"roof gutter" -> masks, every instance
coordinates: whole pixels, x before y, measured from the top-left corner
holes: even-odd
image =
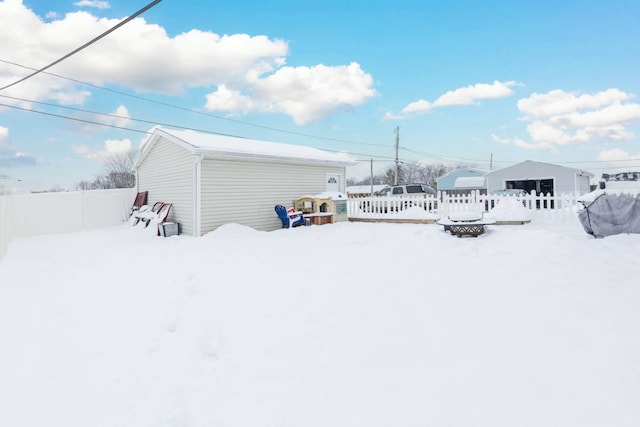
[[[287,162],[301,164],[311,164],[324,165],[341,166],[345,167],[350,166],[355,166],[357,162],[350,159],[341,160],[315,159],[296,157],[276,156],[253,153],[243,153],[219,151],[214,151],[195,148],[194,153],[205,158],[229,160],[251,160],[265,162]]]

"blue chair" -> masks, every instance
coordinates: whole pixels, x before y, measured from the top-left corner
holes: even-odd
[[[290,228],[299,226],[304,225],[305,221],[303,216],[301,212],[288,212],[286,207],[282,205],[276,205],[274,209],[276,213],[280,219],[282,223],[282,228]]]

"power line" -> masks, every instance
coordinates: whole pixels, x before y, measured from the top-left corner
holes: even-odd
[[[173,104],[155,100],[97,85],[76,79],[48,72],[42,72],[45,74],[132,98],[218,119],[279,132],[323,140],[377,147],[390,147],[382,144],[361,143],[337,138],[324,137],[287,130],[275,128],[220,116],[183,107]],[[69,109],[75,111],[121,119],[126,119],[139,122],[207,133],[242,138],[246,137],[203,129],[187,127],[179,125],[129,117],[72,107],[4,95],[0,95],[0,97],[59,108]],[[102,126],[149,134],[149,132],[98,122],[14,106],[5,104],[0,105],[25,111]],[[412,153],[461,163],[466,161],[471,162],[486,163],[486,159],[477,159],[454,157],[439,154],[427,153],[398,146],[398,148]],[[631,159],[613,160],[558,161],[552,163],[559,164],[605,163],[640,161],[640,157]],[[394,157],[357,153],[349,151],[350,155],[367,156],[366,162],[372,157],[394,162]],[[28,69],[36,70],[34,68],[6,60],[0,59],[0,62]],[[521,161],[503,160],[494,163],[509,164],[515,164]],[[404,164],[411,164],[411,160],[396,160]],[[341,152],[341,150],[332,150],[324,149],[324,151],[335,152]],[[606,168],[595,168],[590,169],[608,169]]]
[[[98,115],[118,119],[125,119],[133,121],[155,125],[170,127],[178,129],[189,130],[205,133],[247,139],[238,135],[222,133],[205,129],[200,129],[173,124],[154,121],[107,113],[103,113],[89,110],[43,102],[30,100],[22,98],[3,95],[0,95],[1,98],[6,98],[43,105]],[[8,104],[0,103],[0,106],[17,109],[23,111],[36,113],[49,116],[102,126],[148,134],[149,132],[116,125],[68,116],[20,107]],[[337,150],[323,149],[323,151],[338,153],[345,152],[351,155],[365,156],[383,159],[392,159],[390,157],[379,155],[373,155],[342,150]],[[406,163],[409,161],[401,161],[401,163]]]
[[[66,106],[60,106],[55,104],[2,95],[0,97],[49,106],[50,106],[119,119],[125,119],[137,122],[169,127],[186,130],[191,130],[199,132],[238,138],[245,138],[238,135],[222,133],[205,129],[200,129],[173,124],[154,121],[107,113],[103,113],[89,110]],[[100,122],[57,114],[0,103],[0,106],[17,109],[29,112],[96,125],[141,133],[150,135],[151,132]],[[406,164],[410,164],[414,162],[407,159],[400,159],[396,153],[396,157],[353,152],[351,151],[322,149],[325,151],[337,153],[345,152],[351,155],[367,157],[366,162],[372,158],[376,158],[391,162]],[[636,159],[614,160],[607,161],[599,160],[579,162],[553,162],[556,163],[606,163],[621,162],[640,161],[640,158]],[[461,160],[470,161],[486,162],[486,160],[454,158],[453,161],[460,162]],[[427,154],[401,147],[403,150],[419,154]],[[505,163],[514,164],[520,161],[501,161],[498,163]],[[619,167],[599,168],[589,168],[596,169],[624,168],[624,165]]]
[[[387,147],[386,145],[378,144],[357,142],[343,139],[320,136],[262,125],[200,111],[165,102],[152,99],[116,90],[76,79],[49,72],[42,72],[51,76],[81,84],[131,98],[191,113],[239,124],[282,133],[310,138],[320,140],[338,142],[356,145],[379,147]],[[34,68],[6,60],[0,59],[0,62],[16,66],[27,69],[36,70]],[[38,102],[36,101],[27,101],[30,102]]]
[[[125,130],[135,132],[146,134],[151,134],[150,132],[111,124],[98,122],[85,119],[76,118],[57,114],[41,111],[25,108],[7,104],[1,103],[0,102],[0,106],[2,106],[44,115],[66,119],[75,121],[107,127]]]
[[[186,130],[192,130],[200,132],[242,138],[241,136],[216,132],[204,129],[200,129],[173,124],[125,116],[110,113],[106,113],[73,107],[60,105],[39,101],[30,100],[22,98],[4,95],[0,95],[0,98],[6,98],[42,105],[65,109],[108,117],[118,119],[124,119],[147,124],[163,126]],[[0,104],[12,108],[16,108],[27,111],[45,114],[49,114],[41,111],[18,107],[5,104]],[[68,116],[51,114],[57,117],[64,118],[68,118],[74,120],[83,121],[83,119],[79,119]],[[97,122],[87,121],[87,123],[95,123]]]
[[[0,103],[0,106],[43,115],[70,120],[95,125],[123,130],[150,135],[152,132],[96,121],[47,112],[17,106],[8,104]],[[192,130],[205,133],[241,138],[241,136],[221,133],[209,130],[197,129],[169,124],[165,124],[139,119],[132,118],[110,114],[93,112],[86,110],[79,111],[87,112],[114,118],[129,119],[133,121],[138,121],[146,123],[150,123],[187,130]],[[335,150],[323,149],[323,151],[338,153],[344,152],[350,155],[357,156],[362,156],[378,158],[386,160],[392,160],[392,157],[373,155],[342,150]],[[76,110],[80,110],[72,107],[61,107]],[[15,99],[17,98],[0,95],[0,97],[5,97]],[[51,104],[44,103],[46,106]]]
[[[614,160],[595,160],[573,161],[554,161],[548,163],[559,164],[573,164],[596,163],[594,164],[602,163],[623,162],[636,161],[640,161],[640,158],[630,158],[632,159]],[[432,154],[409,149],[403,147],[399,147],[403,150],[416,154],[423,155],[431,157],[440,158],[446,158],[450,156]],[[458,161],[471,161],[476,162],[485,163],[488,161],[485,159],[478,159],[462,158],[456,157],[455,160]],[[509,164],[513,164],[521,162],[521,160],[498,160],[500,161],[493,160],[493,163]]]
[[[18,84],[38,74],[59,63],[91,45],[132,20],[160,2],[162,0],[154,0],[154,1],[141,9],[103,33],[69,53],[40,69],[14,82],[0,88],[0,91]]]

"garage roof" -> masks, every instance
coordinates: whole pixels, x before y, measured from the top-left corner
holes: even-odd
[[[158,127],[148,139],[143,143],[141,155],[134,168],[140,164],[160,137],[170,140],[185,148],[194,154],[198,154],[212,158],[226,158],[283,161],[293,161],[307,163],[316,163],[346,166],[354,166],[356,162],[345,154],[333,153],[310,147],[256,140],[233,136],[184,130],[167,129]]]

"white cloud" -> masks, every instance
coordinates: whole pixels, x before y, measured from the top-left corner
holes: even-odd
[[[74,2],[74,6],[81,7],[92,7],[100,9],[109,9],[110,5],[108,1],[90,0],[82,0],[75,3]]]
[[[377,94],[372,87],[373,81],[371,76],[363,71],[356,62],[346,66],[329,66],[319,65],[311,67],[283,67],[263,78],[258,78],[236,90],[223,85],[207,96],[207,109],[245,113],[249,111],[282,112],[292,117],[297,124],[305,124],[329,116],[342,109],[348,109],[365,102]]]
[[[433,104],[427,101],[421,99],[421,100],[413,102],[407,105],[401,112],[405,113],[426,112],[431,110],[434,106]]]
[[[37,163],[36,159],[21,152],[16,151],[16,150],[9,141],[9,128],[0,125],[0,167],[6,167],[31,166],[35,165]]]
[[[618,148],[602,151],[598,155],[596,159],[603,162],[616,170],[621,170],[621,168],[626,168],[635,171],[640,168],[640,153],[635,155],[631,154],[628,152]]]
[[[83,132],[88,133],[94,132],[97,130],[104,130],[102,126],[96,126],[94,123],[99,123],[108,126],[121,127],[125,127],[130,124],[131,120],[129,110],[123,105],[119,105],[116,110],[111,112],[106,115],[99,115],[80,113],[76,114],[76,118],[80,120],[87,120],[93,123],[81,123],[77,128]]]
[[[176,93],[187,87],[218,85],[231,81],[246,81],[283,65],[288,51],[288,44],[281,40],[272,40],[264,36],[252,36],[241,34],[221,36],[215,33],[193,30],[170,38],[162,27],[148,23],[142,18],[136,18],[97,43],[57,65],[54,72],[98,84],[108,82],[133,87],[140,91],[167,93]],[[66,14],[62,19],[46,22],[20,2],[0,2],[0,57],[30,67],[39,67],[49,63],[117,24],[121,20],[98,18],[85,11]],[[73,90],[74,83],[42,74],[7,90],[9,95],[36,98],[51,98],[52,92]],[[0,76],[1,81],[14,81],[32,71],[1,63]]]
[[[130,122],[130,114],[128,110],[124,105],[121,105],[116,108],[116,110],[110,114],[116,117],[109,117],[106,121],[105,119],[105,123],[110,124],[121,127],[127,126]]]
[[[372,78],[355,63],[342,66],[285,67],[289,47],[287,41],[243,34],[223,35],[195,29],[171,38],[161,26],[148,23],[143,18],[136,18],[104,39],[57,65],[54,73],[97,84],[113,83],[143,92],[175,94],[194,87],[218,87],[217,91],[207,96],[207,108],[235,113],[257,110],[290,114],[297,123],[306,123],[361,104],[375,95]],[[51,22],[45,22],[19,1],[0,2],[0,57],[22,65],[36,68],[47,64],[74,49],[97,34],[114,26],[121,20],[98,18],[86,11],[73,12]],[[90,94],[75,83],[41,74],[4,91],[7,95],[35,100],[50,99],[67,104],[82,104]],[[31,71],[16,66],[0,63],[0,81],[15,81]],[[75,4],[98,6],[101,2],[80,2]]]
[[[394,113],[391,111],[387,111],[381,120],[382,121],[384,122],[394,120],[403,120],[407,117],[400,115],[398,115]]]
[[[434,108],[441,107],[452,106],[471,105],[480,100],[504,98],[513,94],[511,87],[515,85],[516,81],[501,82],[495,80],[492,84],[480,83],[449,91],[439,97],[436,101],[432,102],[421,100],[409,104],[401,111],[407,113],[428,112]]]
[[[84,157],[88,157],[90,154],[90,150],[88,146],[84,145],[79,145],[81,146],[73,146],[72,149],[73,152]]]
[[[494,81],[494,84],[485,84],[481,83],[450,91],[441,96],[434,102],[434,106],[441,107],[439,106],[469,105],[474,104],[477,100],[490,99],[495,99],[507,97],[513,94],[513,90],[509,88],[515,85],[515,81],[504,82]]]
[[[104,161],[114,155],[129,152],[132,148],[132,144],[130,139],[126,138],[121,140],[115,140],[111,139],[104,142],[104,149],[100,151],[94,152],[87,145],[73,146],[72,151],[77,154],[88,159]]]
[[[127,152],[131,150],[132,146],[131,139],[126,138],[122,140],[105,140],[105,152],[109,154],[114,154],[123,153]]]
[[[554,152],[558,150],[552,145],[547,143],[530,143],[523,140],[519,138],[503,138],[493,134],[491,136],[494,141],[504,145],[512,144],[517,147],[527,150],[540,151],[549,151]]]
[[[513,141],[510,139],[506,138],[502,138],[494,134],[491,135],[491,136],[494,141],[504,145],[507,145],[511,143]]]
[[[206,103],[205,108],[211,111],[215,110],[218,111],[239,112],[246,114],[254,108],[254,103],[250,97],[242,95],[239,91],[230,89],[225,85],[220,85],[215,92],[206,95]]]
[[[518,147],[526,150],[539,151],[547,151],[556,152],[558,149],[551,144],[547,143],[530,143],[518,138],[514,138],[513,144]]]
[[[608,161],[606,162],[614,161],[627,160],[633,157],[629,153],[621,149],[615,148],[614,149],[602,151],[597,155],[597,160],[602,161]]]
[[[595,140],[621,141],[631,139],[634,135],[626,128],[631,124],[640,122],[640,104],[628,102],[634,96],[614,88],[593,94],[585,94],[581,95],[560,90],[554,90],[544,94],[535,93],[529,97],[518,101],[517,106],[524,114],[523,120],[532,122],[526,127],[534,143],[557,145],[583,144]]]
[[[519,109],[528,117],[552,117],[583,110],[594,110],[617,102],[621,102],[630,99],[630,95],[614,88],[610,89],[591,95],[587,94],[581,95],[560,90],[553,90],[545,94],[534,93],[528,98],[520,99],[517,103]]]
[[[9,134],[9,128],[2,126],[0,126],[0,145],[1,147],[5,140],[8,140]]]

